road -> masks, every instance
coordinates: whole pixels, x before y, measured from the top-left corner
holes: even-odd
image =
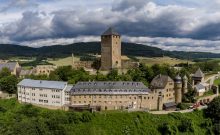
[[[220,77],[220,74],[216,74],[212,76],[206,79],[205,78],[205,82],[211,84],[209,85],[213,85],[216,78]]]
[[[193,112],[193,109],[187,109],[187,110],[173,111],[151,111],[148,113],[157,114],[167,114],[177,112],[182,113],[186,113]],[[200,110],[205,109],[208,107],[206,106],[201,106],[197,108]]]

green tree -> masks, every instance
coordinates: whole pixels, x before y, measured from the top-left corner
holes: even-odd
[[[3,67],[1,71],[0,72],[0,78],[8,76],[12,75],[11,74],[10,70],[6,67],[4,69]]]
[[[97,59],[93,61],[92,66],[94,69],[99,70],[101,66],[101,59]]]
[[[17,89],[17,78],[13,75],[9,75],[11,76],[7,76],[0,79],[0,86],[1,90],[5,91],[9,93],[16,93]]]
[[[220,97],[217,97],[213,99],[208,105],[208,107],[206,111],[206,115],[211,118],[214,122],[219,122],[220,120]]]
[[[108,80],[113,81],[118,81],[119,80],[118,71],[117,70],[114,70],[110,71],[110,72],[107,76]]]

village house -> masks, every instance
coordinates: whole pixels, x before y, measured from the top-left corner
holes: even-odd
[[[12,75],[14,75],[19,76],[19,75],[21,68],[19,64],[17,63],[19,62],[10,62],[6,63],[0,63],[0,71],[4,68],[8,68],[10,71]]]

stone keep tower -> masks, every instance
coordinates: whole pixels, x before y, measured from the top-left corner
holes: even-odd
[[[182,80],[180,76],[178,75],[177,75],[174,80],[174,84],[175,96],[175,103],[177,104],[182,102]]]
[[[101,35],[101,70],[107,70],[116,69],[120,69],[121,67],[121,37],[114,29],[110,27],[110,28]]]

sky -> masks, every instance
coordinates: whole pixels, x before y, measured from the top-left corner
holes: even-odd
[[[60,44],[64,45],[75,42],[79,42],[100,41],[100,36],[109,26],[114,27],[116,31],[122,35],[122,40],[125,42],[139,43],[161,48],[167,50],[190,51],[198,51],[220,53],[220,0],[0,0],[0,43],[10,43],[35,47]]]

